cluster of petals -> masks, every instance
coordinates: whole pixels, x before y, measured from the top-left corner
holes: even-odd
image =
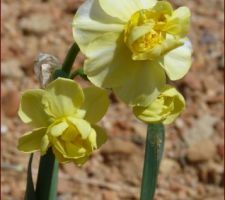
[[[147,123],[158,123],[169,124],[173,122],[179,115],[184,109],[185,105],[185,101],[182,95],[173,87],[169,85],[165,85],[160,94],[151,104],[145,107],[141,106],[136,106],[132,109],[136,117],[143,121]]]
[[[97,86],[112,89],[119,98],[129,105],[134,106],[147,106],[157,98],[166,83],[166,75],[171,80],[177,80],[183,77],[188,71],[191,65],[192,45],[187,37],[190,20],[190,10],[186,7],[180,7],[174,10],[169,2],[165,1],[149,0],[86,0],[79,8],[73,20],[73,36],[80,48],[87,58],[84,64],[84,71],[87,75],[90,81]]]
[[[79,85],[72,80],[62,78],[58,78],[52,82],[44,89],[32,89],[24,92],[22,96],[19,111],[19,115],[23,122],[31,125],[34,129],[31,131],[24,134],[19,140],[18,149],[24,152],[33,153],[31,152],[40,151],[43,156],[50,147],[58,160],[62,163],[71,162],[71,161],[81,166],[86,161],[93,151],[101,146],[106,141],[107,136],[104,130],[96,124],[104,115],[107,110],[109,103],[107,93],[105,90],[95,87],[89,87],[82,90]]]
[[[146,123],[158,123],[169,124],[173,122],[183,110],[185,106],[185,101],[182,95],[173,87],[166,84],[167,77],[171,80],[179,80],[189,71],[191,64],[192,48],[191,43],[187,37],[190,21],[190,10],[186,7],[180,7],[174,10],[168,1],[146,0],[85,0],[76,13],[73,22],[73,34],[75,41],[86,57],[84,64],[84,72],[88,78],[95,86],[89,87],[82,90],[78,84],[72,80],[59,78],[47,85],[45,89],[34,89],[26,91],[22,96],[19,111],[19,115],[23,122],[30,124],[35,129],[24,134],[19,140],[18,149],[28,153],[40,151],[43,156],[50,147],[60,163],[73,162],[79,165],[84,164],[94,150],[98,148],[105,142],[107,137],[105,131],[96,124],[104,115],[109,105],[108,95],[105,89],[110,89],[123,101],[132,107],[135,116]]]

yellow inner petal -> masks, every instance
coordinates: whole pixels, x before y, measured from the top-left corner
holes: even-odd
[[[178,32],[179,31],[171,31],[171,27],[176,27],[176,30],[184,28],[183,24],[173,16],[173,11],[171,4],[165,1],[161,1],[156,3],[154,7],[150,9],[144,9],[140,10],[133,14],[128,22],[125,26],[124,35],[124,41],[133,54],[133,59],[136,60],[154,60],[154,59],[183,44],[182,42],[178,42],[180,38]],[[187,19],[186,21],[187,25],[189,22]]]

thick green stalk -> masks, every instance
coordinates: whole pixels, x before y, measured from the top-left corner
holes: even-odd
[[[39,169],[38,174],[36,189],[36,192],[37,200],[56,200],[57,192],[57,188],[58,168],[58,163],[52,151],[52,149],[49,149],[47,153],[43,156],[40,159]],[[79,49],[75,42],[68,52],[61,69],[60,70],[56,70],[54,74],[54,79],[61,77],[69,78],[70,73],[72,66],[79,51]]]
[[[47,153],[43,156],[41,157],[40,162],[39,168],[37,181],[36,192],[37,200],[56,200],[57,198],[57,186],[58,166],[58,162],[55,158],[54,154],[52,153],[52,149],[50,148]]]
[[[71,72],[70,78],[73,79],[77,76],[79,76],[85,80],[89,80],[88,79],[86,75],[83,70],[83,68],[80,68],[78,69],[72,73]]]
[[[62,65],[62,71],[64,71],[69,76],[72,66],[79,51],[79,48],[76,43],[74,43],[69,50],[65,59]]]
[[[141,195],[140,200],[153,200],[155,191],[157,184],[157,178],[159,170],[160,163],[163,153],[164,144],[165,134],[164,126],[161,124],[150,124],[148,126],[145,151],[145,156],[143,172],[142,179],[141,191]]]
[[[65,59],[62,65],[61,69],[56,70],[53,75],[54,80],[55,79],[59,77],[69,78],[70,77],[70,73],[71,69],[76,57],[79,52],[79,48],[76,43],[74,43],[69,50]]]

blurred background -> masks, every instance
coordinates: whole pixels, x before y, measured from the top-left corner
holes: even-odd
[[[224,193],[223,189],[224,161],[224,81],[223,77],[224,71],[224,26],[224,0],[191,0],[187,1],[177,0],[170,0],[175,7],[184,5],[189,7],[192,12],[192,24],[189,36],[192,40],[194,49],[193,64],[190,72],[181,80],[176,82],[176,86],[185,97],[187,104],[186,109],[174,124],[166,127],[166,137],[164,157],[161,164],[155,200],[223,200]],[[40,52],[52,54],[62,61],[68,49],[73,42],[71,27],[73,16],[82,0],[18,0],[2,0],[1,5],[1,100],[1,185],[1,200],[23,200],[26,182],[26,171],[29,156],[20,152],[16,149],[18,138],[29,128],[20,121],[17,115],[19,100],[21,92],[29,88],[39,88],[38,83],[34,75],[33,67],[35,58]],[[130,109],[115,97],[111,96],[111,106],[101,123],[107,130],[110,140],[98,151],[89,160],[81,169],[72,164],[62,165],[60,167],[58,190],[58,200],[138,200],[143,163],[146,126],[134,118]],[[36,178],[38,166],[39,154],[36,152],[33,167],[33,173]],[[82,56],[79,56],[74,68],[82,65]]]

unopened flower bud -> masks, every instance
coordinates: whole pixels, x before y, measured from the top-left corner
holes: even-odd
[[[53,74],[55,70],[60,68],[61,64],[57,58],[53,56],[48,54],[40,53],[37,57],[35,61],[34,70],[35,74],[39,81],[42,88],[44,88],[53,78]]]

